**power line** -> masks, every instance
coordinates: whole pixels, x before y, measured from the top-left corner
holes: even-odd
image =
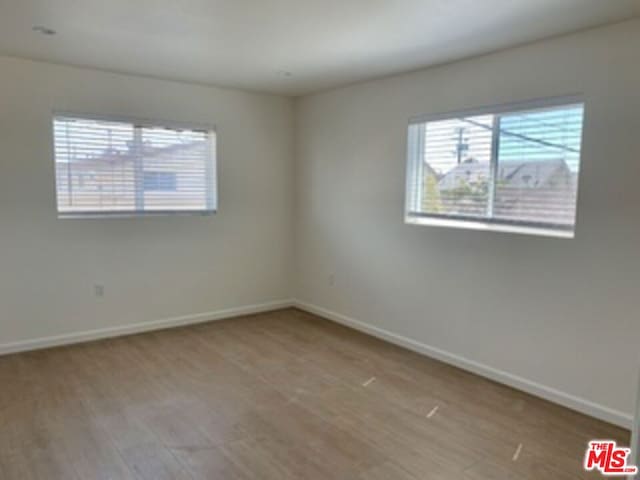
[[[521,139],[527,141],[537,143],[545,146],[559,149],[579,154],[581,152],[579,150],[572,148],[568,146],[530,137],[526,135],[513,132],[506,130],[502,128],[499,128],[500,133],[509,136]],[[493,130],[492,126],[487,125],[477,121],[466,118],[460,118],[460,120],[485,129],[489,130]]]

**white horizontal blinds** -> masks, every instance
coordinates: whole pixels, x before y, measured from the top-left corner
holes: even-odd
[[[148,211],[213,210],[213,183],[210,157],[213,150],[208,132],[188,131],[178,131],[162,128],[141,128],[142,146],[141,154],[143,174],[142,185],[144,210]]]
[[[494,214],[496,218],[511,221],[554,225],[559,227],[571,228],[575,221],[578,179],[583,116],[583,105],[575,105],[502,115],[500,121]]]
[[[423,171],[421,211],[429,214],[481,217],[486,216],[488,211],[489,187],[491,168],[492,133],[493,115],[483,115],[423,123],[425,130],[424,161]]]
[[[215,134],[211,131],[171,128],[149,125],[128,121],[93,119],[69,115],[56,115],[54,119],[57,196],[58,211],[62,214],[89,214],[171,212],[206,212],[215,210]]]
[[[449,118],[411,123],[409,131],[407,201],[408,215],[526,225],[571,230],[575,222],[576,206],[583,114],[583,104],[573,104],[508,112],[486,113],[479,115],[453,115]]]
[[[135,166],[133,146],[133,125],[125,123],[87,120],[67,117],[54,117],[54,130],[58,212],[63,213],[86,212],[123,212],[135,210]]]

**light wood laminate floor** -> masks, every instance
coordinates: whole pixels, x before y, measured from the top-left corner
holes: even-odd
[[[602,477],[583,473],[581,463],[587,441],[592,438],[613,438],[628,445],[628,432],[294,309],[270,313],[54,349],[0,357],[0,478],[13,480],[174,479],[322,479],[410,480],[419,479],[513,479],[558,480]]]

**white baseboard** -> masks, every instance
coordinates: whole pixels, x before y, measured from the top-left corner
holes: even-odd
[[[338,313],[296,299],[294,306],[302,310],[312,313],[419,353],[525,392],[568,408],[626,429],[631,428],[633,421],[633,415],[615,410],[588,400],[526,379],[443,350],[362,322]]]
[[[150,331],[194,324],[240,316],[271,311],[294,306],[293,300],[281,300],[258,304],[169,318],[138,323],[70,333],[2,344],[0,344],[0,355],[15,353],[59,346],[72,344]]]
[[[579,412],[628,429],[632,426],[634,416],[590,401],[526,379],[414,340],[365,323],[335,312],[299,300],[281,300],[258,304],[144,322],[33,339],[15,342],[0,344],[0,356],[8,354],[66,345],[175,327],[271,311],[293,306],[382,339],[416,352],[436,359],[558,404]]]

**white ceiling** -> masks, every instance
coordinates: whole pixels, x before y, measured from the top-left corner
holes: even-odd
[[[450,61],[584,28],[622,20],[640,14],[640,0],[0,0],[0,52],[11,55],[144,75],[291,95],[299,95],[361,80]],[[58,31],[54,37],[32,32],[33,25],[43,25]],[[292,76],[283,76],[282,71],[292,72]]]

